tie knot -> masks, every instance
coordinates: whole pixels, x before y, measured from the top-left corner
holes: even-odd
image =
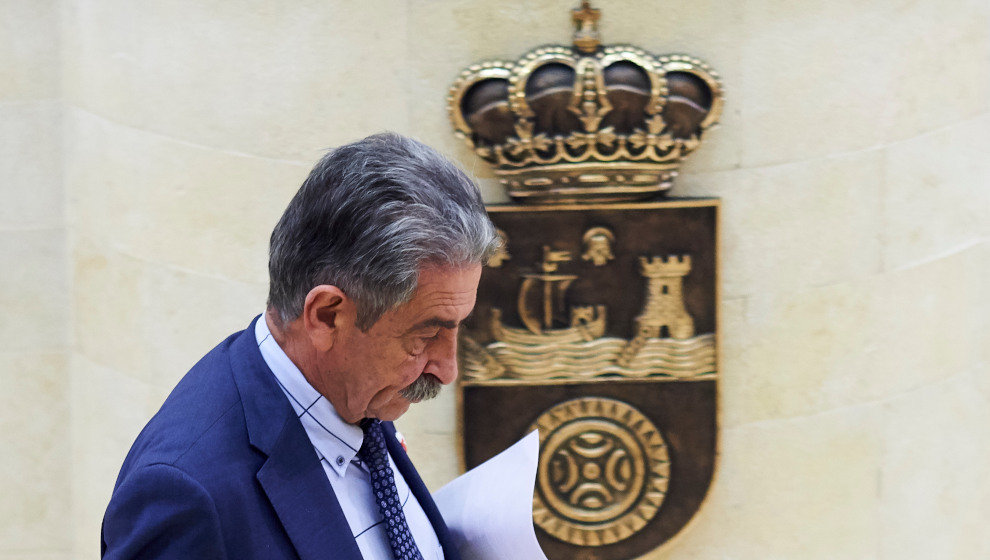
[[[360,459],[371,466],[379,463],[385,455],[384,442],[381,426],[381,421],[373,418],[366,418],[358,422],[364,434],[362,444],[357,454]]]
[[[365,418],[359,421],[359,425],[364,433],[367,434],[371,430],[379,426],[381,421],[375,418]]]

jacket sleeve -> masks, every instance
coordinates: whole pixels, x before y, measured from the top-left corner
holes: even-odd
[[[164,464],[154,464],[139,468],[126,476],[114,492],[104,518],[102,534],[102,558],[106,560],[157,559],[190,559],[219,560],[226,559],[218,515],[212,499],[203,486],[176,467]]]

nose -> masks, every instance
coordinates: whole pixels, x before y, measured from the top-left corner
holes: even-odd
[[[443,384],[449,384],[456,380],[457,374],[457,329],[444,329],[430,347],[430,357],[423,372],[435,375]]]

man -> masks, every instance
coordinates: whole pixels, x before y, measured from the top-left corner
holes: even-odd
[[[475,185],[463,173],[430,148],[407,138],[385,133],[333,150],[318,163],[288,206],[272,234],[269,260],[270,294],[266,313],[216,347],[189,371],[136,440],[123,465],[102,525],[103,558],[250,559],[458,559],[441,516],[397,439],[392,423],[414,402],[431,397],[456,378],[456,340],[458,327],[474,306],[481,266],[499,243]]]

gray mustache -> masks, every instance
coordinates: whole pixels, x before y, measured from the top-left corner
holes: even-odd
[[[431,399],[438,396],[442,388],[442,384],[436,376],[427,373],[422,375],[411,384],[399,392],[400,395],[410,401],[415,402]]]

